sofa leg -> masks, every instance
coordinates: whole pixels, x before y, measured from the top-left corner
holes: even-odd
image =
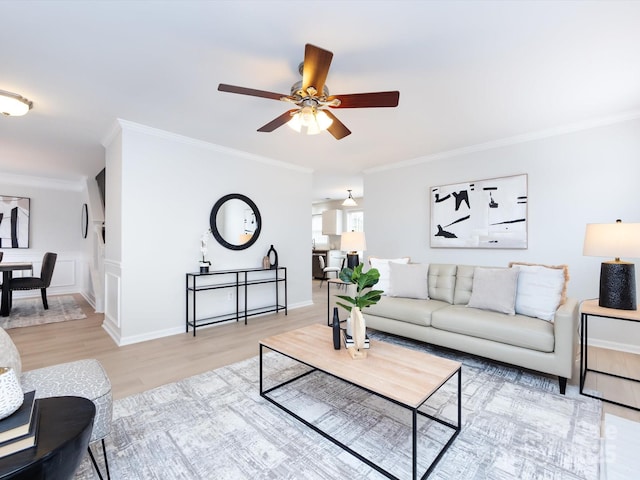
[[[559,381],[559,389],[561,394],[564,395],[566,391],[567,379],[568,378],[562,377],[558,377]]]

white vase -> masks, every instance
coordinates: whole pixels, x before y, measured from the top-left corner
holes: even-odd
[[[363,348],[365,344],[366,332],[366,326],[364,317],[361,311],[358,307],[352,307],[350,318],[351,320],[352,338],[353,336],[354,344],[355,348],[359,350]]]
[[[6,418],[17,410],[23,403],[24,396],[22,391],[14,369],[9,367],[0,367],[0,419]]]

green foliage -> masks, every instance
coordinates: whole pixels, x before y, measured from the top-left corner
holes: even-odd
[[[374,268],[370,269],[362,273],[363,264],[359,264],[354,269],[344,268],[339,275],[340,280],[347,283],[356,285],[357,290],[355,298],[345,295],[337,295],[337,297],[349,303],[346,304],[337,302],[338,305],[350,312],[353,306],[361,309],[377,303],[380,299],[383,292],[382,290],[374,290],[364,291],[371,288],[378,283],[380,275],[378,270]]]

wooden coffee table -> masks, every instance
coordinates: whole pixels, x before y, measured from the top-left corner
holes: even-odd
[[[331,436],[269,396],[271,392],[316,371],[320,371],[361,388],[411,411],[412,415],[412,479],[427,477],[461,430],[461,363],[372,339],[367,358],[353,360],[344,347],[337,351],[333,347],[331,328],[321,325],[312,325],[260,340],[260,395],[320,434],[389,478],[399,478]],[[418,416],[427,417],[451,429],[453,433],[423,475],[418,477],[417,466],[417,428]],[[263,351],[269,349],[310,367],[309,371],[275,386],[265,389],[263,381]],[[457,374],[457,425],[419,410],[433,394]]]

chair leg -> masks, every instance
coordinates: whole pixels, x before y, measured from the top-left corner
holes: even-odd
[[[90,446],[88,446],[88,451],[93,465],[100,479],[101,480],[105,480],[98,466]],[[101,441],[107,477],[108,480],[110,480],[110,475],[107,456],[106,451],[105,442],[103,438]]]
[[[44,310],[48,309],[48,305],[46,293],[46,289],[42,287],[41,292],[42,299]]]

